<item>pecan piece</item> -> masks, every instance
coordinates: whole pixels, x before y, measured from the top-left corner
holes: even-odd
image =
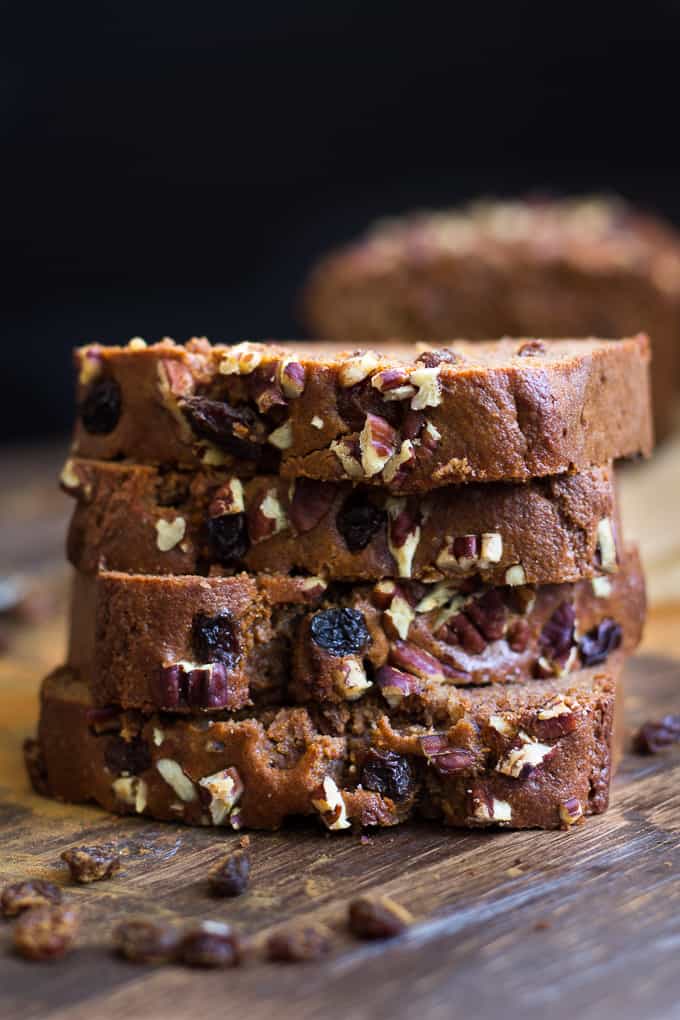
[[[319,524],[331,507],[335,498],[336,490],[334,486],[326,482],[303,478],[295,480],[293,497],[288,512],[288,516],[293,526],[299,534],[307,533]]]

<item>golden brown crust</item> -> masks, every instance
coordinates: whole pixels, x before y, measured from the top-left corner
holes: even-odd
[[[414,725],[397,713],[390,717],[374,699],[353,707],[335,718],[311,708],[282,709],[243,719],[183,719],[95,709],[85,686],[69,669],[55,672],[43,684],[39,742],[27,746],[32,776],[40,775],[39,791],[68,801],[94,801],[113,812],[138,814],[191,824],[275,829],[293,815],[316,815],[335,831],[355,825],[394,825],[418,812],[454,825],[559,828],[606,809],[615,736],[612,731],[615,701],[620,698],[620,656],[614,656],[605,672],[589,668],[566,678],[507,688],[489,687],[466,695],[442,729]]]
[[[165,342],[143,349],[89,347],[78,351],[80,413],[73,449],[80,456],[105,459],[128,457],[138,462],[194,466],[217,462],[246,474],[280,469],[281,476],[370,482],[403,494],[461,482],[502,480],[522,481],[602,464],[619,457],[650,453],[652,442],[649,393],[649,342],[644,335],[620,341],[549,341],[533,356],[525,357],[526,342],[515,340],[480,343],[455,342],[454,351],[419,353],[413,345],[393,345],[379,353],[338,351],[337,346],[285,348],[252,343],[229,349],[194,340],[184,348]],[[294,385],[285,375],[294,366]]]
[[[156,574],[232,573],[238,571],[301,572],[336,580],[376,580],[400,575],[400,565],[390,547],[389,495],[381,490],[344,483],[289,481],[272,475],[242,480],[214,468],[195,472],[162,472],[149,466],[75,458],[66,462],[63,487],[78,500],[67,538],[69,559],[78,570],[91,573],[99,569]],[[598,530],[601,521],[617,519],[613,470],[608,466],[522,484],[494,483],[440,488],[421,498],[417,505],[419,538],[406,576],[431,581],[447,577],[458,579],[477,574],[488,584],[504,584],[507,569],[521,562],[528,583],[558,583],[599,575]],[[272,496],[281,511],[276,530],[268,527],[261,507],[273,504]]]

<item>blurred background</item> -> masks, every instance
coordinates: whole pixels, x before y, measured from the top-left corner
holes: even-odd
[[[3,14],[0,164],[3,181],[2,245],[4,390],[0,408],[0,436],[7,441],[67,434],[72,416],[70,348],[85,341],[123,342],[132,337],[207,335],[214,340],[300,335],[293,298],[311,263],[327,248],[350,239],[373,218],[425,205],[447,205],[482,194],[617,192],[680,223],[680,151],[676,136],[677,57],[680,44],[680,3],[656,0],[640,5],[512,3],[427,5],[393,2],[198,4],[76,2],[65,5],[14,5]]]

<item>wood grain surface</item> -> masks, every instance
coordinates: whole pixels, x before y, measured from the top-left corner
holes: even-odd
[[[0,496],[0,572],[37,579],[42,597],[26,620],[3,619],[0,637],[6,645],[0,664],[0,883],[26,877],[48,878],[68,886],[67,894],[82,910],[83,928],[77,949],[64,962],[29,964],[10,952],[10,923],[0,921],[0,1017],[4,1020],[90,1020],[117,1016],[169,1020],[245,1016],[250,1020],[306,1018],[373,1020],[460,1018],[666,1018],[680,1014],[680,749],[647,759],[628,753],[615,782],[610,812],[568,833],[466,833],[423,824],[371,834],[366,844],[355,834],[326,834],[311,823],[277,834],[251,833],[252,880],[248,893],[232,902],[208,897],[205,878],[210,863],[238,844],[239,836],[108,816],[96,809],[58,804],[31,794],[20,763],[21,741],[34,729],[39,679],[62,655],[66,580],[60,551],[69,501],[51,493],[55,451],[49,450],[18,458],[13,467],[21,477]],[[320,964],[280,965],[265,963],[257,954],[239,969],[216,972],[134,966],[114,958],[110,950],[111,927],[118,919],[138,914],[229,920],[258,946],[274,927],[294,919],[321,919],[335,929],[333,953]],[[680,605],[668,602],[652,611],[643,653],[628,664],[628,725],[680,709]],[[412,911],[417,922],[407,935],[391,943],[367,944],[351,940],[344,927],[347,901],[359,892],[386,892]],[[124,871],[111,881],[83,887],[69,886],[58,856],[68,846],[112,842],[124,852]]]

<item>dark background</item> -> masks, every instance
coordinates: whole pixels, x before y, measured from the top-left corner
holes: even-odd
[[[394,2],[214,4],[90,2],[4,5],[0,38],[0,135],[3,367],[0,436],[6,440],[65,432],[72,416],[70,347],[86,341],[124,342],[130,337],[207,335],[215,341],[298,335],[293,298],[310,265],[326,247],[350,238],[373,217],[417,206],[447,204],[480,194],[511,194],[529,191],[617,191],[680,222],[679,103],[680,3],[610,4],[450,3],[444,7]]]

